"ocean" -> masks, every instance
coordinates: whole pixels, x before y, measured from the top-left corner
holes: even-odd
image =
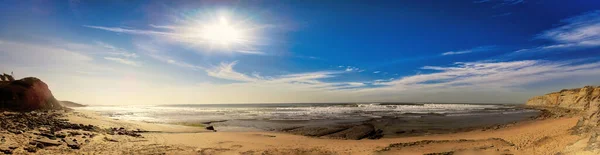
[[[292,103],[284,104],[210,104],[176,105],[130,106],[91,106],[79,108],[84,110],[95,111],[102,115],[115,119],[138,121],[153,123],[194,124],[211,124],[221,131],[282,131],[290,128],[324,126],[349,126],[368,123],[384,130],[387,135],[417,130],[430,131],[434,130],[445,131],[510,123],[529,119],[537,115],[540,111],[523,108],[517,105],[503,104],[449,104],[427,103]]]

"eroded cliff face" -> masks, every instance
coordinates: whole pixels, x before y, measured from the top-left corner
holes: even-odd
[[[58,109],[62,109],[62,107],[58,101],[54,97],[48,87],[46,83],[37,78],[29,77],[18,80],[5,82],[0,83],[0,109],[16,110],[21,111],[41,110]]]
[[[575,153],[583,151],[590,151],[596,154],[600,154],[600,126],[599,128],[600,120],[600,86],[585,86],[587,87],[572,89],[566,89],[541,96],[534,97],[528,100],[527,104],[525,105],[543,107],[554,107],[570,109],[576,109],[581,111],[581,117],[577,125],[573,127],[572,134],[582,136],[582,139],[568,147],[572,148],[570,153]]]
[[[534,106],[551,107],[555,107],[581,110],[583,115],[582,119],[579,124],[580,125],[596,127],[600,122],[599,110],[600,108],[600,86],[586,86],[582,88],[568,89],[564,89],[558,92],[551,93],[541,96],[537,96],[529,99],[526,105]]]
[[[527,101],[527,105],[533,106],[556,107],[571,109],[586,110],[593,110],[591,106],[595,103],[599,102],[600,94],[600,86],[585,86],[587,87],[572,89],[564,89],[559,92],[555,92],[551,93],[541,96],[537,96],[532,98]]]

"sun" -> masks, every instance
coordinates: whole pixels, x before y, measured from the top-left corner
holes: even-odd
[[[230,45],[238,43],[240,43],[244,40],[244,36],[242,31],[238,28],[233,25],[230,24],[227,18],[223,17],[221,17],[218,22],[217,22],[210,24],[204,25],[202,29],[201,36],[203,40],[210,42],[214,44],[215,43],[223,45]]]

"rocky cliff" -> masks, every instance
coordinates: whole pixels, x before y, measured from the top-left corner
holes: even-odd
[[[12,81],[4,81],[0,83],[0,109],[16,110],[21,111],[41,110],[58,109],[63,109],[58,100],[57,101],[54,97],[49,89],[47,84],[37,78],[29,77],[18,80]]]
[[[571,150],[575,152],[582,151],[591,151],[597,154],[600,154],[600,127],[599,129],[600,121],[600,86],[585,86],[587,87],[572,89],[566,89],[541,96],[533,97],[525,105],[540,107],[553,107],[571,109],[576,109],[581,111],[581,117],[577,125],[572,128],[572,134],[582,136],[582,139],[570,146]]]
[[[528,100],[527,105],[536,106],[558,107],[572,109],[587,110],[592,103],[593,102],[597,102],[600,97],[600,86],[585,86],[587,87],[572,89],[564,89],[558,92],[551,93],[541,96],[534,97]]]
[[[583,116],[582,120],[581,125],[597,126],[600,122],[599,110],[600,106],[600,86],[586,86],[582,88],[568,89],[564,89],[558,92],[551,93],[541,96],[537,96],[532,98],[527,101],[526,105],[533,106],[552,107],[556,107],[570,109],[574,109],[581,110]]]
[[[60,101],[60,102],[63,107],[85,107],[88,105],[80,104],[75,102],[69,101]]]

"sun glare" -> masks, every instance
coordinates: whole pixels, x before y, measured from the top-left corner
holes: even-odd
[[[225,45],[229,45],[233,43],[238,43],[242,40],[243,36],[241,31],[237,28],[230,24],[226,18],[222,17],[221,17],[219,21],[219,22],[207,25],[204,26],[202,32],[202,38],[210,42]]]

